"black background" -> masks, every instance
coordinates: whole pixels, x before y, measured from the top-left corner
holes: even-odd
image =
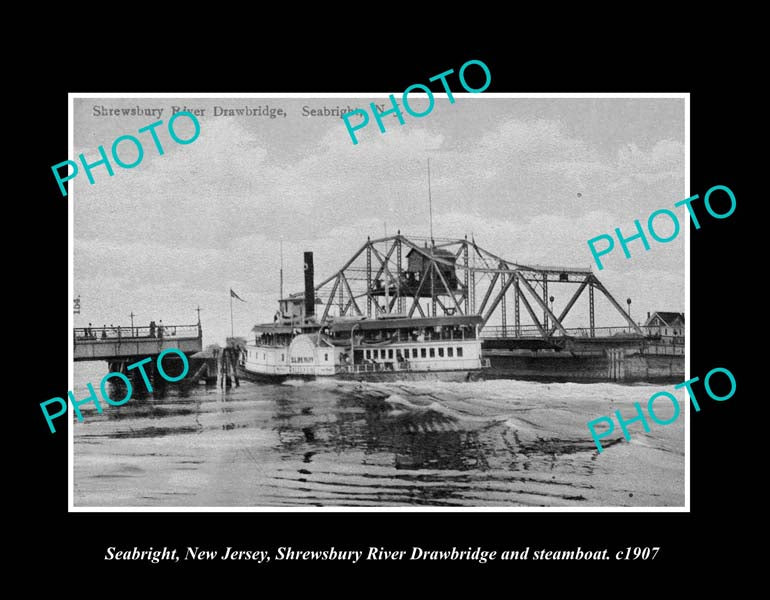
[[[64,68],[37,68],[34,152],[24,159],[33,172],[21,192],[34,209],[34,234],[43,252],[31,254],[33,275],[25,294],[46,319],[45,342],[31,340],[37,374],[23,382],[24,418],[12,422],[24,429],[26,450],[21,504],[31,511],[23,538],[27,548],[16,560],[46,560],[44,583],[79,581],[79,590],[94,585],[88,574],[122,588],[145,585],[148,574],[179,584],[215,581],[226,594],[232,582],[252,581],[251,593],[263,595],[262,583],[278,575],[288,593],[308,586],[342,591],[347,575],[366,574],[373,588],[406,585],[401,575],[413,575],[431,582],[472,581],[480,591],[491,576],[508,582],[513,594],[535,574],[548,576],[535,581],[542,592],[564,585],[593,593],[607,592],[610,573],[620,573],[624,588],[660,584],[662,576],[687,577],[690,563],[707,577],[719,577],[738,566],[755,491],[737,467],[749,461],[736,438],[750,416],[740,332],[749,314],[737,304],[745,294],[735,270],[743,259],[737,237],[749,201],[738,173],[749,100],[737,92],[734,70],[744,57],[726,41],[687,43],[689,29],[655,27],[635,35],[570,29],[568,34],[544,32],[523,42],[514,33],[535,25],[519,22],[505,38],[474,44],[448,34],[428,45],[421,34],[395,30],[384,39],[368,39],[365,26],[350,23],[321,43],[287,30],[269,42],[259,39],[266,22],[238,35],[194,35],[194,44],[137,35],[137,29],[86,31],[61,57],[74,57]],[[691,231],[691,301],[690,306],[691,376],[701,376],[718,365],[732,370],[739,390],[727,403],[710,401],[697,383],[702,411],[691,411],[691,513],[325,513],[67,513],[67,433],[49,434],[38,403],[65,393],[67,378],[67,312],[72,307],[67,292],[67,199],[61,196],[49,167],[67,158],[67,92],[399,92],[451,67],[456,70],[469,59],[484,60],[493,76],[488,92],[691,92],[691,194],[701,194],[719,183],[733,189],[739,206],[728,220],[711,219],[700,200],[693,204],[703,228]],[[339,549],[364,549],[369,546],[442,548],[480,546],[486,549],[592,549],[661,546],[656,561],[493,562],[482,565],[471,562],[282,562],[150,563],[103,560],[106,547],[132,548],[201,546],[207,548],[327,548],[332,545]],[[114,44],[116,39],[133,40],[126,47]],[[569,568],[578,578],[559,578]]]

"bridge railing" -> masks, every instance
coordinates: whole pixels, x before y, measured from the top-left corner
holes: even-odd
[[[647,345],[644,350],[644,354],[649,355],[663,355],[667,356],[674,355],[684,355],[684,344],[674,344],[652,343]]]
[[[653,339],[659,339],[669,345],[684,345],[684,336],[661,335],[659,326],[639,326],[643,333],[641,337],[631,326],[614,326],[612,327],[595,327],[592,337],[590,328],[586,327],[570,328],[564,328],[569,337],[580,338],[635,337]],[[485,339],[494,338],[530,339],[543,337],[537,327],[533,325],[520,326],[518,332],[513,325],[504,326],[485,326],[480,333],[480,337]],[[558,338],[565,337],[561,331],[555,330],[551,337]]]
[[[192,338],[201,337],[200,325],[163,325],[161,326],[141,326],[133,327],[127,326],[74,328],[73,332],[75,343],[83,343],[103,340],[113,342],[117,340],[153,339],[174,338]]]
[[[591,271],[590,266],[586,268],[571,266],[551,265],[525,264],[520,265],[526,269],[549,272],[570,273],[590,273]]]

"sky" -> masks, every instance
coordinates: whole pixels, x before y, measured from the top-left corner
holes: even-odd
[[[94,167],[92,186],[83,171],[69,183],[74,211],[74,291],[82,304],[74,326],[128,325],[133,311],[136,323],[193,324],[200,305],[205,343],[222,342],[230,332],[230,287],[247,302],[233,302],[234,334],[245,335],[255,323],[273,320],[279,288],[279,246],[283,239],[285,292],[302,291],[302,251],[313,250],[317,283],[337,271],[366,240],[387,234],[429,235],[427,162],[430,158],[434,236],[470,239],[496,255],[524,264],[589,266],[620,303],[632,298],[632,318],[644,321],[647,311],[684,311],[684,233],[666,245],[653,241],[646,252],[639,241],[630,243],[631,259],[624,258],[619,246],[603,259],[604,270],[597,270],[586,240],[619,228],[626,236],[634,233],[634,218],[646,223],[651,212],[668,207],[685,223],[685,208],[672,206],[685,197],[684,99],[509,98],[486,93],[455,95],[455,104],[437,94],[433,112],[420,119],[405,114],[402,126],[393,114],[382,119],[387,131],[381,134],[370,114],[370,124],[357,132],[359,143],[355,146],[339,116],[309,116],[308,110],[387,103],[387,98],[74,98],[74,154],[95,162],[101,144],[108,154],[115,138],[133,134],[143,143],[144,159],[133,169]],[[191,144],[176,144],[170,137],[167,124],[173,107],[199,109],[200,136]],[[159,155],[149,134],[137,130],[157,120],[157,116],[105,115],[104,109],[164,109],[157,132],[165,154]],[[283,116],[224,116],[215,107],[283,110]],[[597,297],[597,325],[623,324],[613,309]],[[586,298],[581,299],[568,326],[586,325]],[[192,122],[182,117],[175,122],[175,132],[183,139],[192,136]],[[120,159],[129,163],[138,156],[130,141],[119,145]],[[557,313],[569,298],[560,290],[554,305]],[[658,236],[670,234],[672,226],[661,218]],[[415,95],[413,110],[422,111],[427,102]]]

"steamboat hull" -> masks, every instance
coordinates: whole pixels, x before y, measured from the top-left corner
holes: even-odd
[[[471,377],[473,371],[467,370],[463,371],[453,370],[451,371],[425,371],[421,372],[413,371],[400,371],[369,373],[364,372],[360,373],[339,373],[333,376],[337,379],[355,381],[382,382],[405,381],[430,381],[459,382],[468,381]]]
[[[239,364],[237,370],[239,378],[256,383],[268,383],[279,384],[290,379],[305,379],[310,380],[315,379],[315,376],[307,375],[276,374],[262,373],[252,371],[245,368]]]
[[[240,378],[256,383],[279,384],[288,380],[299,380],[332,379],[350,381],[385,382],[406,381],[428,381],[461,382],[467,381],[480,375],[471,370],[431,371],[420,372],[416,371],[397,371],[338,373],[331,375],[285,374],[277,374],[257,373],[246,369],[239,365],[238,374]]]

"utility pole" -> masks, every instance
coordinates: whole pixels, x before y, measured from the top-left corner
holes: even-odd
[[[280,239],[280,278],[279,301],[279,309],[281,309],[281,316],[283,317],[282,305],[283,295],[283,251],[282,236]]]
[[[435,243],[433,233],[433,224],[432,201],[431,191],[430,176],[430,163],[428,157],[427,162],[428,185],[429,199],[429,208],[430,228],[431,246],[433,247]]]
[[[628,299],[627,297],[628,313],[629,320],[631,320],[631,307],[632,301],[630,297]],[[628,332],[631,333],[631,331]]]

